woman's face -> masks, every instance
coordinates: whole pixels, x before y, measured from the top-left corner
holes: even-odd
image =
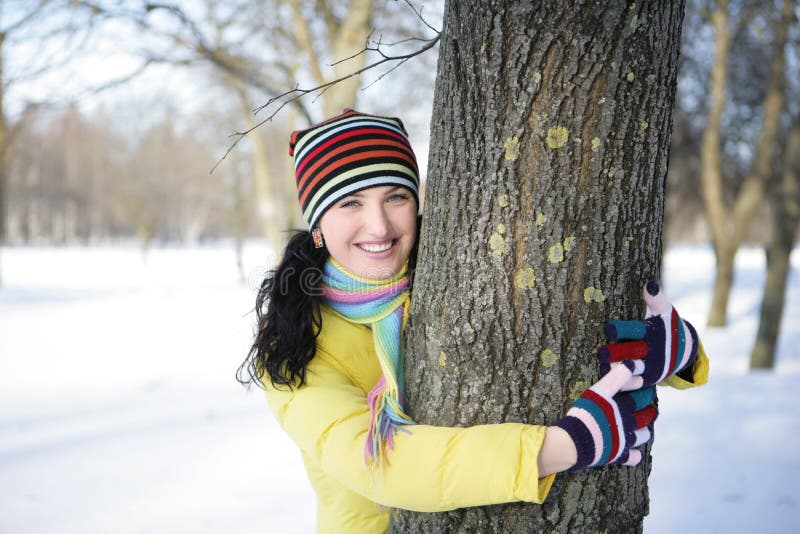
[[[409,190],[401,186],[375,186],[355,193],[336,201],[320,218],[320,229],[326,246],[332,257],[352,273],[362,277],[373,279],[387,278],[397,273],[408,258],[416,238],[417,207],[415,199]]]

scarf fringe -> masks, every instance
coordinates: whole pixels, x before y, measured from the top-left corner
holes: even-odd
[[[381,467],[385,465],[389,465],[388,454],[394,447],[394,436],[398,430],[410,434],[411,432],[402,425],[416,425],[402,409],[401,401],[393,396],[387,387],[385,378],[383,375],[376,385],[368,394],[367,401],[370,408],[370,420],[365,447],[365,464],[369,467]]]

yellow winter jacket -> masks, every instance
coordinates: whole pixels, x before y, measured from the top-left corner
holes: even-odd
[[[412,434],[396,433],[394,450],[389,455],[390,466],[375,473],[373,481],[364,462],[364,444],[369,422],[369,409],[365,397],[380,377],[380,368],[375,354],[371,330],[367,326],[351,323],[323,304],[322,313],[323,328],[317,340],[317,354],[307,367],[305,384],[299,388],[273,387],[266,378],[265,389],[268,402],[280,425],[299,446],[312,485],[318,497],[317,531],[336,533],[379,533],[388,531],[389,507],[429,512],[515,501],[544,502],[555,475],[539,478],[537,460],[546,427],[516,423],[482,425],[463,428],[416,425],[408,428]],[[673,377],[674,387],[687,387],[705,382],[708,365],[703,352],[705,374],[697,373],[695,384]]]

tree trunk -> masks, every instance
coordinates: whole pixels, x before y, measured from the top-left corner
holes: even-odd
[[[571,2],[446,3],[435,97],[425,214],[407,342],[407,397],[410,414],[421,423],[456,426],[514,421],[545,425],[561,417],[574,399],[598,378],[595,351],[604,321],[613,317],[638,318],[644,313],[640,288],[659,273],[665,185],[684,2],[678,1],[637,4],[617,1],[576,5]],[[424,515],[401,510],[393,515],[392,532],[639,532],[648,509],[648,454],[639,468],[602,467],[558,478],[543,506],[518,503]]]
[[[716,275],[711,306],[707,322],[709,326],[722,326],[726,323],[727,301],[733,276],[733,259],[727,250],[728,244],[726,226],[729,221],[723,194],[723,183],[721,161],[721,120],[725,104],[725,95],[727,80],[727,59],[731,43],[728,25],[728,0],[717,0],[716,9],[712,15],[714,30],[715,56],[711,74],[710,87],[710,108],[708,120],[703,134],[701,152],[701,182],[706,216],[710,227],[716,260]]]
[[[374,0],[350,0],[347,14],[342,21],[332,42],[332,55],[335,62],[354,56],[351,60],[333,64],[333,80],[342,77],[364,67],[366,60],[366,54],[355,55],[364,49],[366,40],[371,30],[371,22]],[[329,117],[340,114],[344,108],[351,108],[355,106],[358,91],[361,81],[360,76],[354,76],[339,83],[330,88],[324,95],[324,104],[325,116]]]
[[[267,148],[259,130],[254,130],[248,137],[252,145],[251,156],[257,200],[258,211],[262,227],[263,235],[276,255],[283,249],[284,239],[280,230],[285,225],[287,218],[285,206],[280,197],[278,182],[270,169],[267,153]],[[241,86],[235,87],[235,81],[230,81],[237,91],[247,128],[253,128],[256,123],[249,107],[246,94]]]
[[[783,310],[787,277],[790,267],[790,256],[800,220],[800,133],[800,114],[795,120],[787,142],[785,153],[786,161],[780,186],[773,198],[773,241],[767,252],[767,275],[762,299],[759,328],[750,361],[750,368],[773,368],[775,359],[775,352]]]
[[[3,52],[6,34],[0,32],[0,249],[5,245],[6,233],[6,224],[7,212],[6,205],[7,201],[6,197],[7,193],[7,169],[8,137],[8,131],[4,107],[5,87]],[[2,265],[0,262],[0,287],[2,287]]]
[[[784,0],[780,24],[776,30],[768,91],[764,97],[762,127],[751,170],[738,192],[730,215],[718,215],[725,212],[721,192],[721,173],[719,169],[708,177],[704,176],[704,183],[708,180],[718,180],[720,194],[714,194],[711,201],[717,205],[708,214],[717,221],[712,225],[717,262],[717,274],[708,321],[708,326],[724,326],[727,321],[727,303],[733,280],[735,255],[746,235],[751,221],[762,203],[764,184],[771,172],[774,149],[784,99],[783,95],[785,71],[784,49],[788,40],[788,32],[793,16],[793,0]],[[716,63],[728,56],[720,51],[722,46],[728,46],[727,23],[718,25],[715,17],[715,28],[724,44],[718,47],[712,79],[717,78],[716,70],[721,67]],[[715,162],[719,166],[719,136],[706,146],[705,135],[703,149],[716,150]],[[712,109],[717,106],[718,87],[714,86]],[[727,2],[720,2],[719,9],[727,11]],[[724,90],[724,76],[721,90]],[[710,116],[709,128],[712,128]],[[719,32],[726,34],[723,38]]]
[[[243,191],[242,176],[240,172],[236,169],[233,176],[234,180],[233,189],[233,226],[235,254],[237,270],[239,278],[242,283],[246,282],[246,276],[243,258],[243,246],[246,222],[246,204]]]
[[[737,252],[730,241],[726,236],[719,240],[719,245],[715,240],[715,255],[716,263],[715,276],[711,304],[707,321],[708,326],[724,326],[727,321],[727,311],[730,292],[733,283],[735,258]]]
[[[367,38],[370,34],[374,0],[349,0],[346,5],[346,12],[338,18],[326,2],[317,2],[314,7],[314,15],[325,24],[328,39],[327,46],[331,53],[333,74],[327,76],[324,68],[328,61],[324,61],[315,48],[311,21],[304,12],[301,0],[287,0],[293,15],[293,36],[298,52],[307,59],[305,65],[310,69],[310,73],[316,84],[322,85],[336,79],[342,78],[364,67],[366,63],[366,54],[361,53],[365,47]],[[351,76],[329,87],[322,93],[324,116],[329,117],[340,114],[344,108],[351,108],[355,106],[361,76]]]

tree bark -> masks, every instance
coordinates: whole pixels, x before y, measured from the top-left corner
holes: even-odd
[[[512,2],[474,4],[450,0],[446,4],[435,96],[425,213],[407,342],[407,403],[414,420],[428,424],[459,426],[512,421],[546,425],[561,417],[574,399],[598,378],[595,353],[603,322],[613,317],[634,318],[644,313],[640,290],[647,280],[659,276],[665,185],[684,1],[632,3]],[[648,454],[639,468],[602,467],[558,478],[543,506],[516,503],[433,514],[399,511],[393,514],[392,532],[639,532],[648,509],[647,479],[651,462]]]
[[[730,42],[727,26],[728,0],[720,0],[714,18],[717,46],[714,68],[712,74],[712,109],[703,141],[703,181],[706,209],[711,227],[717,263],[717,271],[708,320],[708,326],[724,326],[727,322],[727,308],[734,275],[734,264],[736,253],[746,235],[750,223],[762,203],[764,192],[764,184],[770,175],[775,143],[784,99],[783,95],[785,70],[784,49],[788,39],[788,31],[793,15],[793,1],[784,0],[780,23],[776,31],[773,46],[773,56],[768,90],[764,98],[762,127],[751,170],[737,194],[732,210],[728,211],[724,205],[720,158],[720,140],[719,129],[724,97],[726,60]]]
[[[785,291],[788,273],[790,269],[790,256],[800,222],[800,158],[800,114],[795,119],[786,146],[785,155],[786,159],[781,181],[772,200],[773,210],[773,240],[767,252],[767,273],[761,307],[759,326],[755,344],[750,357],[750,368],[774,368],[776,347],[784,305]]]

